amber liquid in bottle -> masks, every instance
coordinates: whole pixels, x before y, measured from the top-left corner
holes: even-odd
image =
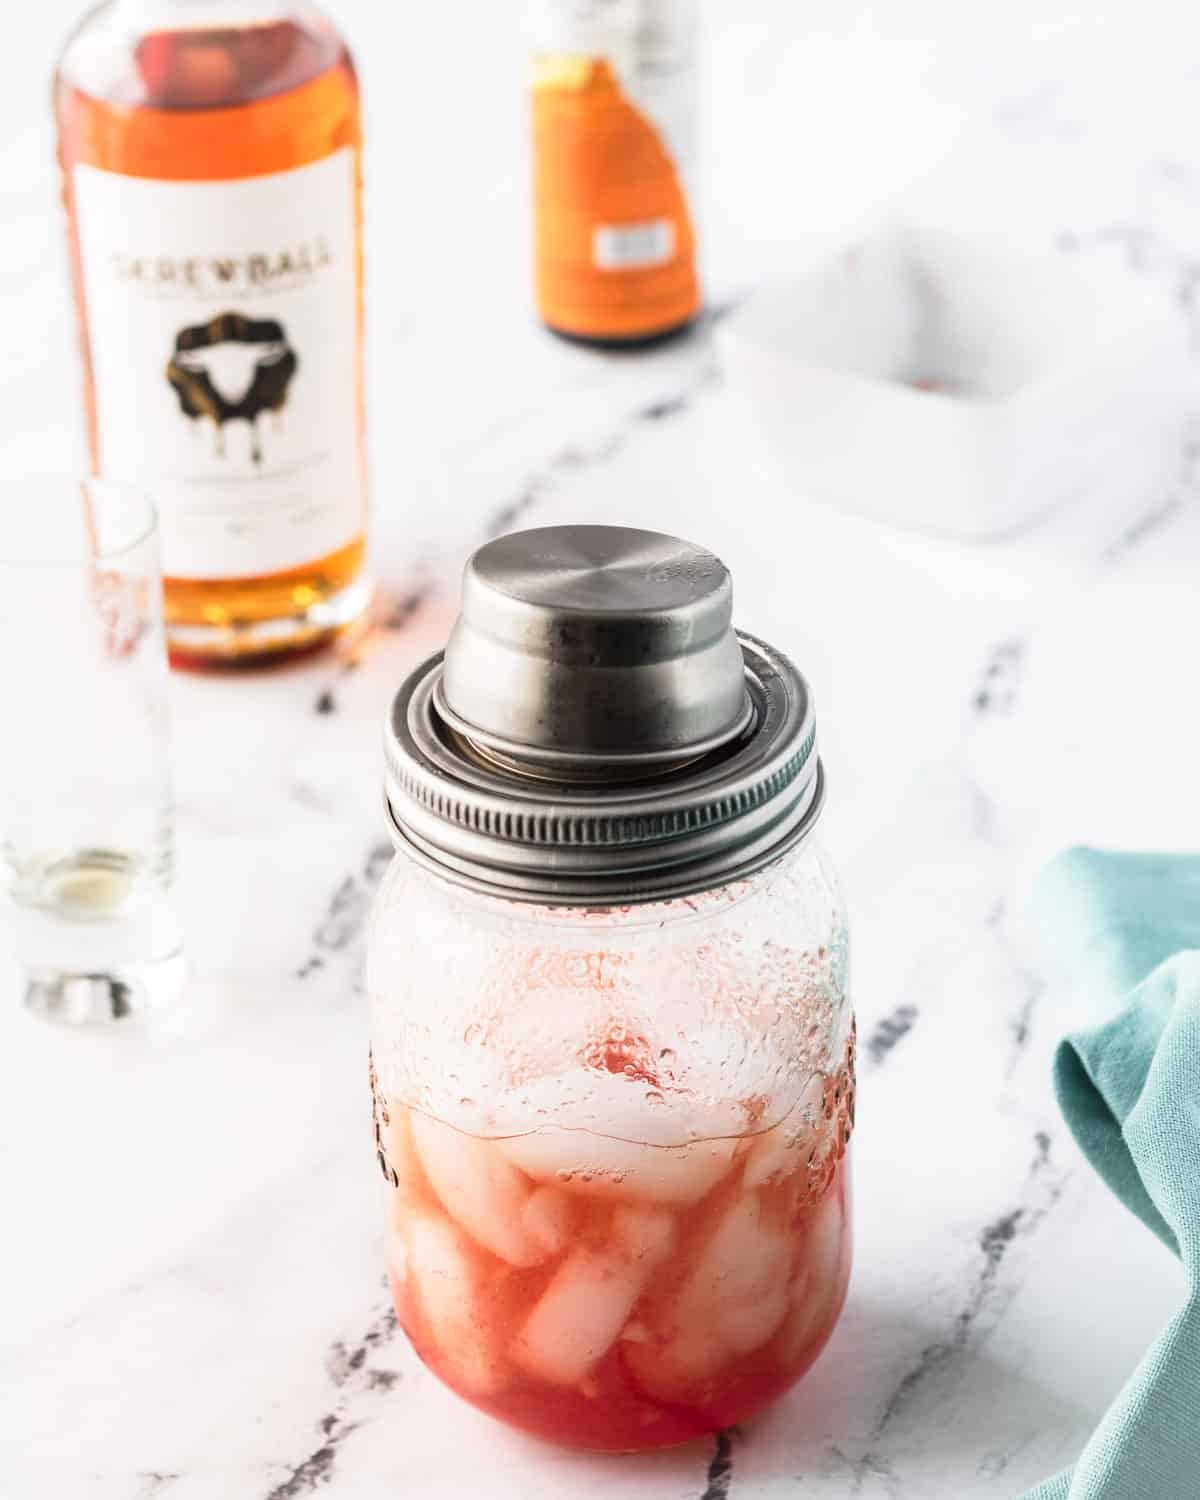
[[[155,182],[225,183],[303,168],[348,147],[353,159],[353,374],[356,435],[355,495],[336,497],[340,506],[354,505],[358,519],[343,544],[296,564],[225,577],[172,568],[172,548],[166,547],[165,609],[172,660],[185,665],[239,665],[318,644],[360,615],[370,595],[363,575],[366,477],[363,398],[360,113],[357,83],[350,55],[331,27],[282,19],[247,25],[188,26],[186,5],[179,6],[181,29],[164,29],[83,48],[78,43],[105,12],[120,13],[120,0],[89,17],[67,47],[55,79],[55,105],[83,359],[88,443],[93,470],[106,470],[93,351],[75,172],[80,165]],[[261,455],[257,414],[250,425],[256,463]],[[164,535],[172,525],[169,509],[160,503]],[[277,412],[265,411],[267,439]],[[181,442],[209,435],[182,431]],[[228,442],[220,426],[213,440]]]

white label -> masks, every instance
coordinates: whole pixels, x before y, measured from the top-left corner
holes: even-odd
[[[676,235],[674,223],[666,218],[622,225],[599,225],[594,229],[593,244],[594,264],[600,270],[627,270],[647,268],[668,263],[675,254]]]
[[[353,152],[347,147],[310,166],[248,179],[206,182],[146,180],[79,165],[74,178],[96,403],[100,472],[146,489],[160,509],[164,573],[174,577],[229,578],[279,572],[325,556],[352,541],[364,528],[364,503],[357,359],[357,306]]]

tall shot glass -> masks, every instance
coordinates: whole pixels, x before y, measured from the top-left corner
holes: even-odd
[[[176,992],[182,975],[180,933],[172,901],[173,837],[166,698],[167,675],[156,515],[150,500],[135,491],[97,479],[36,481],[0,486],[0,955],[29,1007],[69,1021],[118,1018],[149,1007]]]

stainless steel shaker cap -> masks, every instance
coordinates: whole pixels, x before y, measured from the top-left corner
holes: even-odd
[[[752,709],[732,620],[732,589],[728,572],[716,556],[658,533],[597,526],[542,528],[504,537],[480,549],[466,565],[460,616],[448,644],[434,700],[441,717],[478,747],[566,780],[630,779],[653,767],[696,757],[726,742],[749,724]]]
[[[802,677],[784,656],[733,628],[731,575],[717,557],[684,541],[643,530],[575,525],[513,533],[479,549],[466,565],[461,613],[445,651],[425,663],[403,684],[393,703],[386,732],[387,800],[395,839],[412,855],[455,882],[517,899],[550,904],[619,904],[682,895],[752,873],[802,837],[818,814],[823,790],[810,694]]]

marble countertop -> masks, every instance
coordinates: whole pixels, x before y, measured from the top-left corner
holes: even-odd
[[[520,38],[506,5],[397,7],[346,0],[337,7],[362,65],[369,120],[369,309],[378,619],[362,648],[248,679],[176,676],[171,683],[182,903],[192,975],[182,1003],[146,1026],[77,1035],[0,1008],[0,1492],[9,1500],[249,1500],[636,1496],[641,1500],[959,1500],[1012,1495],[1069,1460],[1181,1295],[1181,1271],[1084,1165],[1055,1109],[1048,1074],[1055,1039],[1088,1014],[1027,933],[1021,911],[1033,871],[1067,842],[1194,847],[1200,417],[1176,442],[1139,449],[1101,487],[1016,540],[977,548],[930,540],[819,508],[781,487],[724,384],[707,333],[638,359],[594,356],[544,337],[529,317]],[[862,1061],[856,1183],[857,1260],[846,1316],[806,1382],[746,1429],[650,1459],[578,1457],[524,1441],[456,1402],[424,1370],[396,1330],[383,1282],[382,1217],[370,1133],[360,946],[365,915],[390,853],[380,815],[379,721],[390,690],[448,631],[463,552],[502,529],[577,518],[633,523],[681,533],[718,550],[734,570],[738,622],[789,649],[815,684],[830,794],[824,832],[849,890]],[[965,223],[1013,227],[1148,285],[1191,334],[1200,334],[1199,30],[1184,4],[949,6],[747,0],[710,7],[705,174],[709,294],[718,313],[771,273],[898,204],[933,204]],[[75,6],[46,0],[9,23],[0,104],[6,148],[0,451],[7,476],[59,464],[79,447],[72,337],[46,106],[51,53]]]

